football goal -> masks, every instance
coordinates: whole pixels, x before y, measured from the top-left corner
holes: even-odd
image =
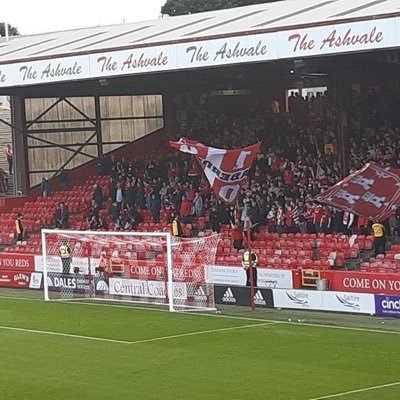
[[[45,300],[78,300],[87,299],[155,304],[168,306],[170,311],[199,310],[215,309],[214,290],[213,284],[207,282],[207,266],[215,264],[216,251],[219,239],[218,235],[190,238],[176,238],[169,233],[159,232],[120,232],[50,230],[44,229],[42,233],[42,256],[44,279],[44,292]]]

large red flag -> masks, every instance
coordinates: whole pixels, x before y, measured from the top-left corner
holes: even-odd
[[[369,163],[362,168],[327,190],[315,197],[316,201],[333,206],[337,208],[346,210],[374,221],[383,221],[390,217],[400,203],[400,169],[389,167],[383,167],[376,163]]]
[[[232,150],[219,149],[205,146],[202,144],[186,138],[182,138],[177,142],[170,141],[170,146],[183,152],[195,155],[203,169],[206,176],[216,195],[228,204],[234,204],[238,196],[240,187],[246,183],[248,174],[256,156],[260,152],[261,142],[245,148]]]

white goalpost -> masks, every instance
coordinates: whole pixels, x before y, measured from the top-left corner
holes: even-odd
[[[118,301],[162,305],[168,306],[170,311],[199,310],[215,310],[214,287],[212,283],[207,282],[207,266],[215,264],[215,260],[219,235],[189,238],[176,238],[169,233],[161,232],[116,232],[55,230],[43,229],[41,234],[42,242],[42,256],[44,283],[44,297],[46,301],[55,300],[89,300]]]

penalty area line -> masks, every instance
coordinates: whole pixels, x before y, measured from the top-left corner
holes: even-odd
[[[131,342],[121,340],[104,338],[88,336],[72,334],[50,331],[38,330],[22,328],[6,326],[0,326],[0,330],[5,330],[21,332],[28,333],[40,334],[45,335],[58,336],[72,338],[89,340],[94,341],[108,342],[112,343],[127,344],[131,344]]]
[[[320,400],[329,399],[333,398],[340,397],[352,394],[364,392],[386,388],[400,385],[400,381],[399,381],[397,382],[396,382],[380,385],[368,387],[365,388],[348,391],[334,394],[324,396],[310,399],[308,400]]]
[[[232,331],[243,329],[253,328],[263,326],[270,325],[274,325],[280,322],[267,322],[265,323],[260,323],[248,325],[244,325],[231,327],[220,328],[216,329],[200,331],[191,332],[179,334],[153,338],[134,341],[129,344],[136,344],[154,342],[172,339],[208,334],[223,332]]]

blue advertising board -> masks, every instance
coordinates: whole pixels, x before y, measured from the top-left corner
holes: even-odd
[[[400,318],[400,296],[377,295],[375,295],[375,305],[376,315],[391,317],[396,317]]]

